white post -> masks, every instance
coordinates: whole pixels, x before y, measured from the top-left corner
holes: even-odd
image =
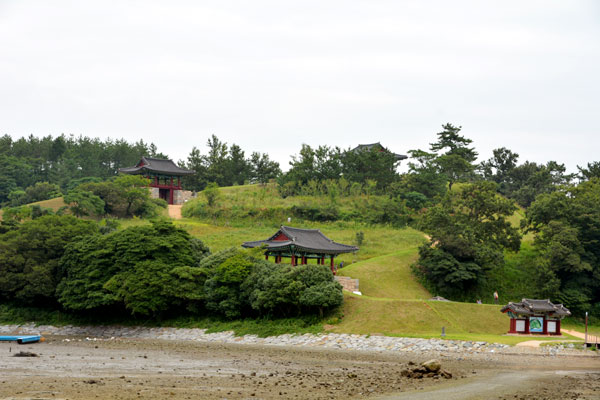
[[[585,342],[584,346],[587,347],[588,339],[588,312],[586,312],[585,315]]]

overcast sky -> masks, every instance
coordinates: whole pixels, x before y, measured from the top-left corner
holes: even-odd
[[[493,148],[506,147],[520,154],[520,161],[563,161],[571,171],[600,157],[600,1],[553,0],[454,1],[351,1],[262,1],[54,1],[0,0],[0,133],[15,137],[69,134],[151,141],[175,160],[186,158],[193,145],[206,152],[206,139],[212,134],[249,152],[266,152],[287,170],[290,155],[298,153],[302,143],[345,147],[378,141],[396,153],[428,147],[444,122],[463,126],[463,134],[473,140],[482,160],[490,157]]]

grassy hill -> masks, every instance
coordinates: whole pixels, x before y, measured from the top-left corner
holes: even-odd
[[[415,280],[410,270],[410,266],[418,257],[417,248],[413,247],[359,262],[339,271],[340,275],[359,279],[362,296],[346,293],[342,321],[329,329],[334,332],[412,336],[439,337],[443,326],[448,338],[493,341],[507,343],[517,343],[523,339],[502,336],[507,330],[508,318],[500,312],[501,306],[469,303],[428,301],[432,295]]]
[[[359,279],[362,296],[345,293],[345,302],[342,312],[344,316],[325,328],[330,332],[429,337],[439,337],[443,326],[449,339],[478,340],[514,344],[527,339],[503,335],[508,330],[509,318],[499,311],[501,306],[486,304],[428,301],[431,295],[412,275],[410,265],[418,258],[418,248],[426,239],[423,233],[411,228],[397,228],[381,225],[370,225],[343,221],[322,223],[293,220],[289,225],[307,228],[318,228],[329,237],[339,242],[356,244],[356,232],[362,231],[365,238],[358,253],[340,256],[336,262],[343,261],[347,266],[338,271],[339,275]],[[184,218],[176,223],[203,240],[213,251],[240,244],[244,241],[268,238],[281,224],[289,224],[283,221],[234,219],[229,220]],[[231,210],[243,208],[247,210],[255,206],[280,208],[304,202],[319,204],[324,201],[322,197],[280,198],[272,187],[263,188],[253,185],[221,188],[221,209],[228,210],[225,215],[236,215]],[[527,272],[519,270],[519,261],[524,257],[531,257],[529,238],[525,238],[525,253],[509,255],[506,270],[496,276],[497,282],[502,281],[504,273],[517,279],[505,284],[501,289],[501,293],[510,291],[523,292],[527,290],[523,275]],[[523,215],[523,210],[518,210],[510,221],[517,226]],[[350,200],[344,199],[342,206],[350,206]]]
[[[502,335],[508,330],[508,317],[499,312],[500,305],[430,301],[431,295],[412,275],[410,266],[418,258],[418,247],[426,241],[424,233],[411,228],[396,228],[384,225],[373,225],[348,221],[326,222],[321,223],[302,221],[295,218],[289,223],[286,218],[247,218],[248,211],[257,208],[266,210],[270,207],[287,210],[291,204],[321,204],[327,200],[322,197],[305,196],[282,199],[273,187],[262,187],[255,185],[220,188],[221,206],[225,211],[225,218],[209,219],[185,218],[173,222],[204,242],[214,251],[240,246],[242,242],[267,238],[275,232],[281,224],[307,228],[319,228],[327,236],[340,243],[356,244],[358,231],[365,235],[357,254],[347,254],[337,258],[336,262],[344,261],[345,267],[339,270],[339,275],[359,279],[362,296],[346,293],[341,318],[331,318],[325,329],[332,332],[427,337],[439,337],[443,326],[449,339],[480,340],[513,344],[527,339]],[[507,262],[504,268],[490,277],[491,284],[500,291],[501,303],[509,300],[502,297],[506,293],[527,293],[527,271],[522,270],[521,265],[528,257],[534,257],[529,236],[524,242],[521,253],[507,255]],[[33,204],[57,210],[64,205],[62,197]],[[122,227],[149,224],[147,220],[134,218],[121,221]],[[523,215],[523,211],[518,209],[511,222],[517,224]],[[352,199],[342,199],[341,207],[351,207]],[[240,209],[245,218],[235,219]],[[491,294],[493,290],[491,285],[487,290]]]

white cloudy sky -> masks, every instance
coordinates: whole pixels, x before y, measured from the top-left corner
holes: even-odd
[[[239,144],[244,150],[267,152],[286,169],[289,156],[298,152],[302,143],[336,145],[343,148],[378,141],[399,154],[415,148],[427,148],[445,121],[463,126],[463,134],[473,140],[482,160],[490,157],[492,149],[505,146],[521,154],[521,160],[544,162],[553,159],[566,163],[570,170],[600,158],[600,2],[595,0],[413,1],[341,0],[263,1],[54,1],[0,0],[0,133],[13,136],[70,134],[152,141],[175,160],[185,158],[194,144],[204,152],[206,140],[213,133],[226,142]]]

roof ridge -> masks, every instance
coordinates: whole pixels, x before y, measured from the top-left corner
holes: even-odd
[[[169,158],[160,158],[144,156],[142,158],[153,160],[162,161],[169,161],[173,162],[173,160]]]
[[[305,231],[316,231],[320,232],[320,229],[315,229],[303,228],[293,227],[289,226],[281,225],[281,228],[289,229],[293,229]]]

